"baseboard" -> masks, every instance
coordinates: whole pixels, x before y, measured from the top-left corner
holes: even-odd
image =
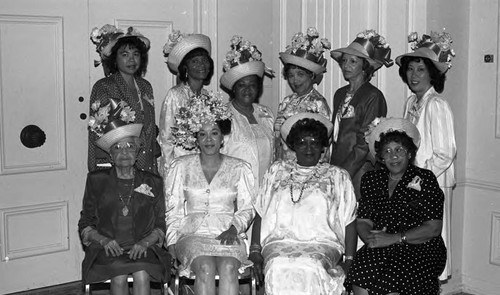
[[[5,294],[8,295],[45,295],[49,294],[54,295],[82,295],[82,281],[74,281],[76,282],[71,282],[58,285],[41,288],[29,290],[13,293]]]

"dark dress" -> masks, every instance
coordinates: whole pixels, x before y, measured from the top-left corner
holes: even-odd
[[[126,102],[136,114],[136,118],[134,123],[142,123],[143,125],[140,137],[144,145],[137,157],[136,167],[142,170],[154,173],[158,173],[156,157],[160,155],[160,149],[156,140],[157,134],[156,129],[153,90],[151,84],[146,80],[139,77],[134,77],[141,94],[141,99],[139,102],[131,89],[129,89],[121,74],[118,72],[99,80],[93,86],[90,98],[90,108],[95,101],[100,101],[102,106],[108,104],[110,97],[118,101],[122,100]],[[93,171],[101,169],[97,164],[109,164],[111,161],[109,154],[98,147],[95,143],[98,138],[95,133],[89,131],[88,166],[88,171]]]
[[[356,253],[356,257],[347,277],[346,287],[350,288],[351,284],[369,290],[370,295],[384,294],[396,292],[402,295],[413,295],[439,294],[439,281],[438,277],[443,270],[446,262],[446,250],[442,237],[438,236],[424,243],[418,244],[395,244],[382,248],[369,248],[365,245]],[[370,219],[374,224],[374,230],[381,230],[386,227],[388,233],[397,233],[404,232],[421,225],[426,221],[433,220],[442,220],[444,197],[433,172],[410,165],[394,190],[393,194],[389,199],[388,184],[389,176],[386,168],[368,172],[363,176],[361,186],[362,197],[359,204],[358,219]],[[420,191],[407,186],[416,177],[420,177]]]
[[[106,256],[104,249],[100,244],[83,240],[85,247],[85,258],[82,264],[82,274],[84,282],[93,282],[105,280],[120,275],[129,274],[137,271],[144,270],[156,281],[167,281],[170,264],[170,256],[162,246],[162,240],[148,248],[146,257],[135,260],[129,259],[127,253],[135,244],[154,231],[158,231],[159,236],[163,238],[166,230],[165,217],[165,206],[163,191],[162,179],[158,176],[150,173],[137,170],[134,180],[126,181],[117,178],[115,168],[97,171],[88,174],[79,227],[80,235],[88,227],[97,229],[100,234],[116,241],[124,250],[124,254],[118,257]],[[145,194],[137,191],[140,186],[151,188],[151,194]],[[122,211],[126,203],[128,211],[126,215]]]
[[[341,118],[337,140],[332,146],[331,164],[343,168],[349,172],[355,189],[357,199],[359,200],[360,196],[360,184],[362,176],[365,172],[376,169],[369,158],[369,147],[364,138],[364,134],[368,129],[369,124],[377,117],[385,117],[387,113],[387,107],[385,98],[382,92],[377,88],[368,82],[366,82],[355,92],[349,104],[353,107],[354,113],[345,112]],[[335,92],[333,106],[333,114],[332,121],[335,126],[335,119],[337,113],[343,104],[350,85],[346,85]]]

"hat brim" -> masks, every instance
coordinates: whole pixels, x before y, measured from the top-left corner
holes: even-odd
[[[399,56],[395,59],[397,65],[401,67],[401,59],[406,56],[411,57],[415,57],[426,58],[432,61],[432,62],[436,67],[439,71],[439,72],[443,74],[446,73],[449,68],[447,63],[438,61],[438,58],[434,51],[430,49],[424,47],[416,49],[414,52],[404,54]]]
[[[209,37],[205,35],[201,34],[192,34],[186,36],[173,47],[170,53],[167,58],[167,64],[170,70],[176,74],[178,73],[178,67],[186,55],[191,51],[195,49],[200,48],[205,49],[211,56],[211,41]]]
[[[389,118],[376,125],[366,139],[368,143],[370,152],[374,159],[376,158],[375,143],[380,140],[380,135],[390,131],[404,131],[413,141],[417,148],[419,147],[420,143],[420,134],[417,128],[414,124],[407,120],[402,118]]]
[[[288,136],[290,131],[294,124],[300,120],[307,118],[316,120],[323,124],[327,129],[327,136],[330,137],[332,133],[333,129],[333,125],[331,121],[327,118],[322,115],[317,113],[303,112],[304,113],[299,113],[292,116],[285,120],[285,121],[281,127],[280,132],[282,137],[285,141]]]
[[[383,64],[382,63],[371,58],[367,55],[357,50],[350,47],[344,47],[346,48],[341,48],[333,50],[330,53],[331,56],[336,62],[340,64],[341,63],[342,55],[344,54],[348,54],[356,56],[362,58],[366,59],[370,65],[374,68],[375,71],[381,68]]]
[[[250,62],[243,63],[231,68],[222,75],[220,79],[220,83],[225,87],[231,91],[235,83],[242,78],[252,75],[256,75],[263,78],[264,70],[265,66],[263,62],[259,61],[248,61]]]
[[[321,66],[316,63],[305,58],[299,57],[295,55],[283,52],[282,51],[279,55],[281,60],[284,65],[288,64],[292,64],[306,69],[316,74],[321,74],[325,72],[326,72],[326,68],[322,66]]]
[[[115,46],[118,41],[119,40],[127,38],[137,38],[142,42],[144,43],[147,50],[151,49],[150,48],[150,40],[147,38],[141,35],[142,36],[136,35],[128,35],[123,33],[116,38],[112,40],[103,48],[102,53],[103,57],[106,58],[110,57],[112,52],[113,47]]]
[[[143,126],[143,124],[126,124],[128,125],[121,126],[110,131],[101,136],[96,142],[97,146],[109,153],[111,146],[121,140],[128,137],[139,137]]]

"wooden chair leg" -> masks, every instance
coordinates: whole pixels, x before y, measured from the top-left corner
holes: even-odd
[[[251,281],[251,295],[255,295],[257,294],[256,291],[256,279],[253,268],[250,269]]]

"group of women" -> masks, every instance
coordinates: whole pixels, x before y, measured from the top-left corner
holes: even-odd
[[[265,294],[343,294],[352,290],[356,294],[439,294],[440,274],[446,279],[449,259],[445,242],[449,242],[449,213],[452,189],[455,183],[453,162],[456,154],[452,115],[449,105],[440,95],[454,53],[450,47],[451,39],[447,33],[418,36],[411,34],[413,52],[396,57],[400,76],[413,93],[406,103],[404,119],[386,119],[387,106],[383,93],[369,82],[375,72],[383,66],[392,66],[391,50],[384,37],[371,30],[360,32],[349,46],[330,51],[331,56],[339,65],[348,84],[335,92],[332,112],[325,99],[316,89],[326,71],[325,53],[332,45],[313,28],[294,35],[289,46],[279,56],[283,64],[283,74],[293,93],[280,100],[276,117],[269,107],[257,103],[263,92],[263,78],[274,74],[262,61],[262,55],[255,45],[239,36],[232,37],[219,83],[231,98],[227,104],[218,95],[203,88],[211,81],[215,66],[211,54],[211,40],[203,34],[184,34],[174,30],[163,49],[168,67],[178,78],[178,85],[169,90],[161,108],[159,126],[155,127],[153,89],[143,77],[147,67],[149,40],[131,27],[125,33],[107,24],[90,36],[101,57],[106,77],[96,82],[92,90],[89,127],[89,170],[79,228],[87,252],[83,264],[83,279],[88,282],[111,278],[111,294],[128,294],[127,275],[134,275],[134,294],[149,294],[149,280],[166,280],[172,262],[183,276],[195,277],[194,294],[216,294],[215,276],[219,274],[218,294],[238,294],[238,272],[253,264],[259,282],[265,281]],[[364,245],[357,250],[358,234]]]

